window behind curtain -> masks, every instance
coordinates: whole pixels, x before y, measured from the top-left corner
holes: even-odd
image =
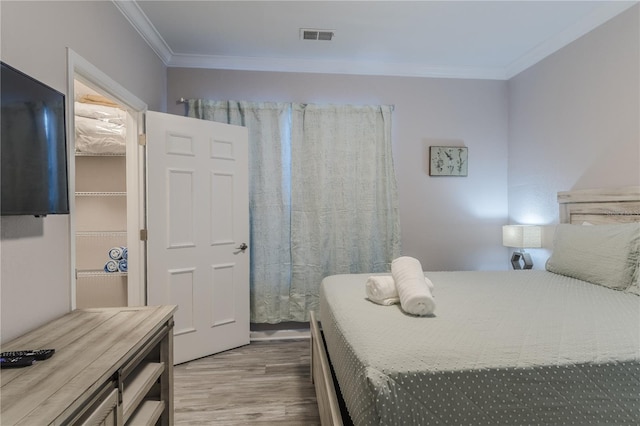
[[[251,251],[251,321],[255,323],[276,323],[284,321],[308,321],[308,310],[317,310],[320,281],[326,276],[341,273],[363,273],[388,271],[391,260],[400,254],[400,233],[396,185],[391,148],[391,106],[348,106],[189,100],[188,116],[245,126],[249,131]]]

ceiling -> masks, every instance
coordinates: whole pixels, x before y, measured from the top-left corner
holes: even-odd
[[[167,66],[248,70],[461,78],[508,79],[637,3],[633,1],[327,1],[260,1],[112,0],[145,39]],[[330,41],[313,41],[300,39],[301,28],[334,31],[334,38]]]

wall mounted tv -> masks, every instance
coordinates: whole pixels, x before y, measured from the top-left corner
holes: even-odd
[[[6,64],[1,61],[0,87],[1,101],[0,105],[1,111],[0,183],[1,189],[0,209],[2,215],[26,215],[43,216],[51,214],[69,214],[65,108],[65,95]]]

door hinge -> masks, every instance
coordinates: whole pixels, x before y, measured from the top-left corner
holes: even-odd
[[[147,142],[146,134],[143,133],[143,134],[138,135],[138,144],[142,146],[146,146]]]
[[[140,240],[143,241],[147,241],[148,235],[147,229],[141,229],[140,232]]]

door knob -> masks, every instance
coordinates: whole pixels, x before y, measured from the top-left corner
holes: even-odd
[[[236,249],[242,252],[244,252],[248,247],[249,246],[245,243],[243,243],[238,247],[236,247]]]

